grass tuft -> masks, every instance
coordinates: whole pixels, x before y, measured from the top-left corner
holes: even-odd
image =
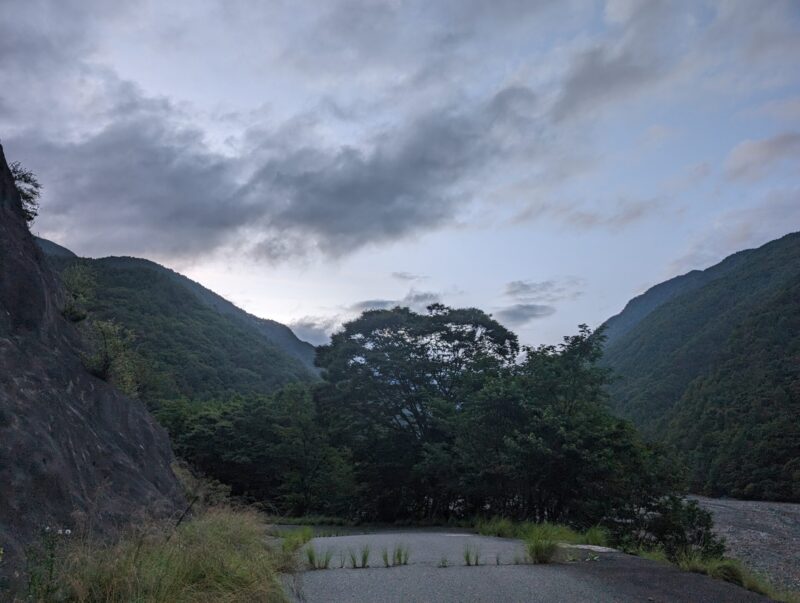
[[[527,538],[525,543],[527,555],[531,563],[536,564],[544,564],[551,563],[554,559],[558,546],[555,541],[535,535]]]

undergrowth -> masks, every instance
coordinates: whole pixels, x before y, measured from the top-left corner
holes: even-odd
[[[161,526],[147,526],[130,533],[112,544],[97,543],[89,539],[76,539],[63,549],[55,562],[48,590],[52,600],[58,601],[126,603],[134,601],[153,603],[226,602],[285,601],[277,575],[278,568],[284,562],[281,551],[272,550],[265,544],[263,519],[254,511],[213,508],[173,529],[165,529]]]

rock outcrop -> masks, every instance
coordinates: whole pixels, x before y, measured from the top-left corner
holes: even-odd
[[[19,564],[25,547],[43,526],[71,528],[88,522],[95,533],[107,533],[144,516],[165,516],[175,513],[183,503],[180,488],[169,466],[173,458],[167,434],[155,422],[141,402],[129,398],[84,370],[78,350],[81,344],[76,329],[62,317],[63,293],[58,280],[34,242],[23,218],[19,196],[0,146],[0,546],[5,549],[4,571]]]

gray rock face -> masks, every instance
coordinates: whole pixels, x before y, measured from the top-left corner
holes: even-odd
[[[184,502],[170,464],[173,459],[168,437],[138,400],[129,399],[85,370],[78,354],[80,343],[75,329],[60,315],[64,297],[58,279],[47,265],[26,226],[14,182],[0,146],[0,545],[7,553],[1,573],[19,565],[24,548],[44,525],[69,528],[88,523],[95,533],[104,534],[144,516],[164,516],[175,513]]]

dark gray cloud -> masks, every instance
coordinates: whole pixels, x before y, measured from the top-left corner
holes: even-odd
[[[583,293],[582,289],[585,285],[585,280],[574,277],[569,277],[561,279],[550,279],[545,281],[517,280],[509,282],[505,289],[505,295],[519,301],[555,303],[559,301],[576,299]]]
[[[556,308],[550,305],[527,303],[514,304],[496,311],[495,315],[499,318],[501,322],[513,326],[523,326],[533,320],[547,317],[552,315],[556,312]]]

